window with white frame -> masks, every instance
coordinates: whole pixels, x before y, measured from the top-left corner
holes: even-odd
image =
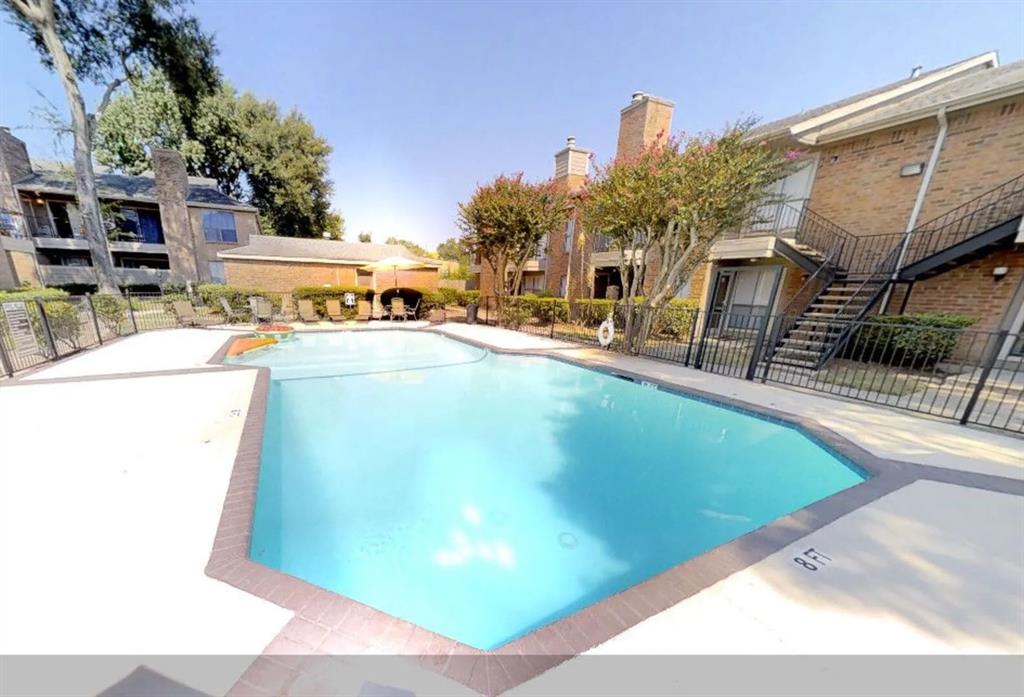
[[[237,243],[237,233],[234,214],[229,211],[204,211],[202,215],[202,222],[204,237],[207,242],[220,243]]]
[[[564,238],[564,253],[570,253],[573,242],[575,231],[575,217],[569,219],[566,223]]]

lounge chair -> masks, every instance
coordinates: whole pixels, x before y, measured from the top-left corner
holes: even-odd
[[[374,296],[372,303],[372,308],[371,319],[378,320],[382,320],[389,315],[386,309],[382,304],[379,296]]]
[[[418,310],[420,302],[418,298],[414,305],[405,309],[405,319],[411,319],[416,320],[418,316]]]
[[[281,300],[281,310],[279,314],[280,319],[287,321],[295,320],[295,315],[296,317],[293,297],[289,294],[283,294]]]
[[[400,297],[395,297],[391,299],[390,306],[390,318],[392,321],[397,318],[401,318],[404,322],[406,318],[406,310],[404,300]]]
[[[256,296],[250,296],[249,301],[254,323],[258,324],[262,322],[269,322],[273,320],[273,306],[267,299]]]
[[[226,323],[230,323],[240,322],[244,320],[243,314],[233,309],[225,298],[222,296],[219,300]]]
[[[315,311],[313,304],[311,300],[306,299],[298,301],[298,314],[300,319],[304,322],[316,322],[320,321],[320,318]]]
[[[331,321],[341,321],[345,319],[339,299],[327,299],[325,304],[328,317]]]
[[[373,310],[371,302],[366,300],[357,300],[357,314],[356,319],[359,321],[369,321],[373,314]]]
[[[192,327],[201,326],[217,323],[217,319],[213,317],[203,317],[198,315],[190,302],[186,301],[173,301],[172,308],[178,320],[179,324]]]

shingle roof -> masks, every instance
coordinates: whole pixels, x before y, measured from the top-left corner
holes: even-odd
[[[263,235],[251,235],[247,245],[234,248],[220,252],[218,256],[224,258],[235,258],[256,257],[304,260],[320,260],[340,262],[370,262],[393,256],[399,256],[419,261],[428,266],[440,266],[440,261],[416,256],[403,245],[347,242],[332,240]]]
[[[924,81],[937,74],[963,64],[982,58],[989,54],[982,54],[977,56],[921,73],[915,77],[908,77],[820,106],[804,110],[795,114],[757,126],[750,133],[750,137],[769,138],[784,134],[793,126],[809,119],[826,114],[832,111],[855,104],[860,101],[881,95],[889,91],[900,88],[915,82]],[[982,67],[970,68],[969,74],[976,74],[980,72],[988,72]]]
[[[995,68],[968,73],[935,84],[898,100],[850,117],[822,129],[820,135],[826,137],[832,134],[865,127],[875,123],[885,123],[898,116],[915,114],[995,91],[1015,87],[1024,93],[1024,60]]]
[[[152,202],[157,202],[156,182],[154,176],[140,175],[127,175],[108,172],[96,172],[97,193],[100,198]],[[33,161],[33,166],[36,170],[33,174],[16,182],[14,187],[23,191],[74,195],[76,191],[73,171],[68,165],[58,166]],[[187,201],[193,203],[256,210],[217,190],[215,180],[196,177],[188,177],[189,185]]]

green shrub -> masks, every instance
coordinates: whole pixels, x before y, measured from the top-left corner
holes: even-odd
[[[311,286],[296,288],[293,292],[294,300],[311,300],[317,314],[327,318],[326,301],[330,299],[336,299],[340,301],[344,319],[354,319],[357,313],[357,308],[346,307],[344,302],[346,293],[354,293],[357,299],[370,299],[374,296],[372,289],[355,286]]]
[[[525,303],[521,302],[521,298],[515,297],[507,298],[502,313],[502,325],[511,329],[517,329],[530,320],[531,316],[531,312],[529,306]]]
[[[914,367],[929,367],[948,358],[956,348],[964,329],[972,325],[977,320],[967,316],[948,313],[913,313],[902,315],[886,315],[874,317],[858,329],[847,345],[842,355],[859,361],[892,364]]]
[[[689,299],[674,299],[662,308],[652,330],[653,335],[668,336],[678,339],[688,339],[699,305],[697,301]]]
[[[480,299],[480,292],[475,290],[463,290],[452,288],[440,288],[436,291],[429,291],[439,295],[443,300],[444,305],[458,305],[464,307],[471,303],[479,303]]]
[[[80,349],[81,323],[77,306],[72,302],[64,300],[47,300],[43,303],[47,320],[53,339],[59,351],[61,344],[74,349]],[[37,330],[37,335],[42,336],[42,329],[41,324]],[[33,319],[38,315],[33,314]]]
[[[128,301],[113,295],[94,295],[91,299],[97,319],[102,326],[115,335],[120,335],[126,331],[130,323],[127,313]]]
[[[0,302],[23,301],[33,303],[36,298],[47,299],[60,299],[70,297],[66,290],[55,288],[34,288],[14,291],[0,291]]]

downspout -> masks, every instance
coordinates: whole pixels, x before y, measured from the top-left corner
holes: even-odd
[[[946,115],[946,107],[942,106],[939,110],[936,117],[939,125],[939,130],[917,194],[905,232],[897,262],[893,272],[890,285],[886,290],[879,313],[884,314],[890,301],[893,288],[905,260],[911,239],[915,228],[935,169],[937,165],[947,132],[948,126]]]

